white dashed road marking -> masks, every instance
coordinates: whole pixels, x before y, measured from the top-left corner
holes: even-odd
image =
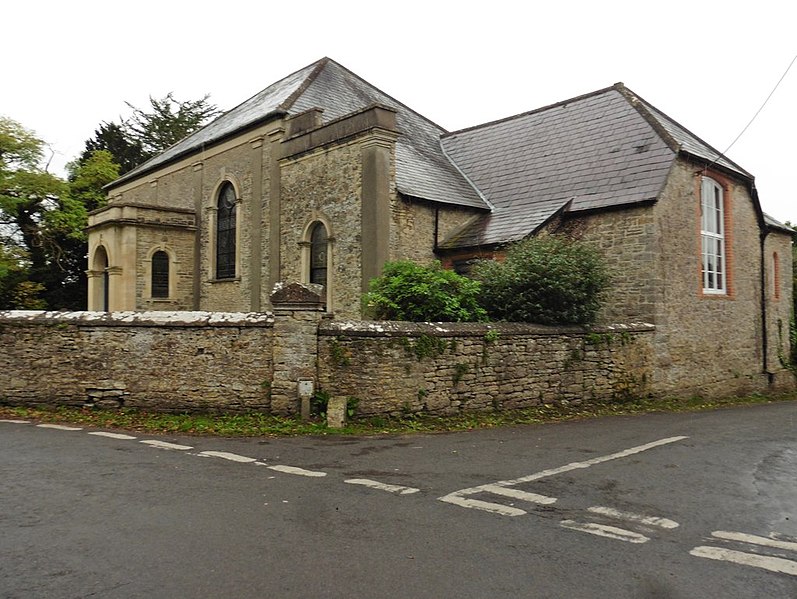
[[[82,427],[73,427],[64,425],[52,424],[40,424],[36,427],[44,428],[60,430],[71,431],[77,431],[82,430]]]
[[[747,553],[739,551],[723,548],[704,546],[698,546],[690,551],[690,555],[716,560],[725,561],[737,564],[751,566],[774,572],[789,574],[793,576],[797,576],[797,562],[782,558]]]
[[[254,458],[243,456],[237,454],[220,451],[202,451],[197,455],[204,457],[216,457],[231,461],[243,463],[250,463],[258,461]]]
[[[736,532],[719,531],[715,531],[711,533],[713,537],[725,540],[735,541],[779,549],[788,550],[797,552],[797,543],[784,541]]]
[[[178,444],[165,442],[157,440],[142,440],[141,443],[157,448],[171,450],[179,450],[183,451],[192,449],[191,446],[182,445]]]
[[[324,477],[328,474],[326,472],[312,471],[296,467],[284,465],[276,465],[272,466],[268,466],[269,469],[285,473],[303,476],[312,477]]]
[[[87,434],[121,440],[132,440],[136,439],[136,437],[124,434],[108,432],[100,431],[90,432]]]
[[[557,468],[549,469],[519,478],[460,490],[438,498],[441,501],[468,508],[472,508],[508,516],[515,516],[525,514],[525,510],[496,503],[472,499],[466,499],[465,497],[485,492],[506,496],[532,503],[551,504],[558,500],[555,498],[519,491],[510,492],[509,487],[538,480],[578,469],[585,469],[598,464],[630,456],[658,447],[686,439],[686,435],[662,439],[604,456],[598,457],[581,462],[573,462]]]
[[[456,494],[451,494],[439,499],[439,500],[466,508],[471,508],[506,516],[520,516],[527,513],[525,510],[501,504],[472,499],[466,499]]]
[[[488,484],[481,487],[484,491],[494,494],[507,497],[544,505],[549,505],[554,503],[558,500],[552,497],[505,487],[494,484]]]
[[[0,419],[0,422],[6,423],[17,424],[30,424],[30,421],[25,420],[5,419]]]
[[[676,522],[666,518],[642,515],[628,512],[623,512],[610,507],[594,506],[588,508],[588,511],[594,513],[618,519],[626,520],[635,523],[667,529],[674,529],[680,525]]]
[[[592,523],[581,523],[570,520],[564,520],[559,523],[562,527],[612,539],[638,544],[647,542],[649,538],[643,535],[630,531],[621,528]]]
[[[391,485],[367,479],[349,479],[344,481],[345,483],[365,486],[374,489],[381,490],[402,495],[417,493],[421,489],[397,485]]]

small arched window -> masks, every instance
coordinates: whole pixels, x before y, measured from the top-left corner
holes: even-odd
[[[151,296],[154,298],[169,298],[169,257],[167,253],[161,250],[154,253],[151,260]]]
[[[315,283],[327,287],[328,236],[325,224],[318,222],[312,227],[310,238],[310,274],[309,279],[310,283]]]
[[[215,275],[217,279],[227,279],[236,277],[236,204],[235,189],[231,183],[225,182],[219,191],[217,206],[216,231],[216,271]]]

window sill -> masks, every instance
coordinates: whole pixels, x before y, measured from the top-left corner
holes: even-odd
[[[238,277],[217,279],[216,278],[208,279],[207,282],[212,284],[223,283],[232,283],[236,282],[240,283],[241,279],[239,275]]]

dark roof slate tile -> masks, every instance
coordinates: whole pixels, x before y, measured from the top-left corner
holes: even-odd
[[[492,213],[476,218],[440,244],[443,249],[510,242],[528,236],[560,210],[581,211],[652,200],[656,198],[663,186],[675,155],[651,126],[616,88],[609,88],[573,100],[485,125],[445,135],[442,140],[446,152],[494,207]]]

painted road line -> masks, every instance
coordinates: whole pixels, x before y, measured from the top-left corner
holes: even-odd
[[[489,512],[515,516],[525,514],[524,510],[494,503],[471,499],[465,499],[465,497],[487,491],[502,495],[509,496],[506,487],[512,487],[519,484],[536,481],[545,478],[578,469],[584,469],[594,465],[640,453],[658,447],[686,439],[686,435],[662,439],[604,456],[597,457],[583,462],[573,462],[557,468],[549,469],[519,478],[459,490],[438,498],[438,500],[463,507],[478,509]],[[531,501],[535,503],[552,503],[557,500],[540,494],[538,498],[546,498],[542,501]],[[528,493],[525,500],[530,501],[536,494]],[[502,489],[501,493],[496,493],[498,488]],[[514,498],[521,499],[516,494]]]
[[[649,538],[643,535],[627,530],[620,528],[592,523],[581,523],[570,520],[564,520],[559,523],[562,527],[599,536],[638,544],[647,542]]]
[[[467,499],[454,493],[443,497],[437,498],[442,501],[467,508],[471,508],[506,516],[519,516],[527,513],[525,510],[500,504],[473,499]]]
[[[44,428],[60,430],[71,431],[78,431],[82,430],[82,427],[73,427],[64,425],[52,424],[40,424],[36,427]]]
[[[21,424],[30,424],[30,421],[24,420],[4,419],[0,419],[0,422],[4,423]]]
[[[686,436],[678,436],[663,439],[604,456],[597,457],[592,459],[581,462],[574,462],[557,468],[545,470],[526,476],[516,479],[505,481],[500,481],[496,484],[503,486],[511,486],[522,483],[531,482],[573,470],[589,468],[591,466],[637,454],[652,449],[689,438]]]
[[[771,538],[763,537],[736,532],[719,531],[715,531],[711,533],[713,537],[721,539],[751,544],[797,552],[797,543],[777,540]]]
[[[688,553],[694,556],[723,561],[760,568],[769,571],[797,576],[797,562],[777,557],[771,557],[755,554],[746,553],[729,549],[706,546],[697,546]]]
[[[284,465],[275,465],[273,466],[268,466],[269,469],[285,473],[303,476],[312,477],[323,477],[327,475],[327,473],[318,471],[312,471],[296,467]]]
[[[237,454],[220,451],[201,451],[198,455],[202,457],[215,457],[220,458],[231,461],[243,463],[249,463],[256,462],[258,461],[254,458],[243,456]]]
[[[402,495],[414,494],[420,491],[420,489],[416,488],[397,485],[391,485],[367,479],[349,479],[344,481],[345,483],[359,485],[378,490],[381,490]]]
[[[141,443],[157,448],[171,450],[179,450],[183,451],[192,449],[191,446],[182,445],[178,444],[165,442],[157,440],[142,440]]]
[[[95,432],[90,432],[87,434],[91,435],[105,437],[114,439],[125,440],[133,440],[137,437],[124,434],[108,432],[100,431]]]
[[[549,496],[523,491],[517,489],[504,487],[497,484],[489,484],[480,486],[483,491],[498,495],[543,505],[549,505],[555,503],[558,499]]]
[[[632,522],[650,526],[654,526],[666,529],[673,529],[678,527],[679,523],[669,519],[661,517],[649,516],[627,512],[620,511],[610,507],[595,506],[587,508],[589,512],[602,515],[613,518],[625,520]]]

